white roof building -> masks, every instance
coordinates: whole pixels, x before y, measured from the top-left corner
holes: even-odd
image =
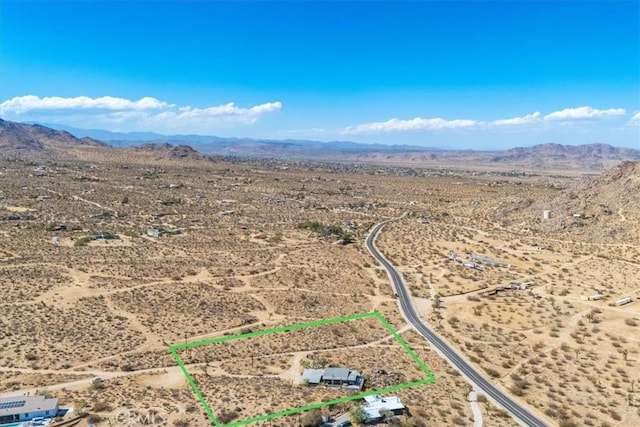
[[[378,395],[377,395],[363,397],[366,403],[363,408],[366,418],[370,420],[377,419],[382,417],[381,411],[385,410],[390,412],[396,414],[402,411],[406,408],[399,398],[395,396],[389,397],[382,397]]]
[[[58,398],[52,398],[48,399],[41,395],[27,396],[0,397],[0,424],[28,421],[37,417],[54,418],[58,412]]]

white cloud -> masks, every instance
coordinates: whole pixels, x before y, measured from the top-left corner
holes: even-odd
[[[629,125],[638,126],[640,126],[640,111],[638,112],[637,112],[632,116],[628,122]]]
[[[283,105],[279,102],[272,102],[254,106],[250,108],[244,108],[236,107],[234,103],[230,103],[223,105],[204,108],[195,108],[188,106],[179,108],[178,111],[166,111],[156,115],[155,119],[162,120],[181,120],[204,119],[221,119],[232,122],[249,123],[255,122],[260,114],[280,110]]]
[[[95,109],[118,110],[142,110],[166,108],[172,106],[168,104],[151,97],[144,97],[136,101],[122,98],[107,96],[97,98],[93,98],[82,96],[69,98],[57,97],[45,97],[41,98],[34,95],[26,95],[28,96],[15,97],[5,101],[0,104],[0,110],[1,114],[13,113],[20,114],[34,110],[53,110],[76,109]]]
[[[593,108],[589,106],[581,106],[583,107],[571,108],[567,108],[560,111],[553,112],[544,116],[544,120],[558,120],[581,119],[608,117],[622,116],[626,114],[626,110],[622,108],[614,108],[603,110]]]
[[[251,112],[259,114],[265,112],[270,112],[280,110],[282,107],[282,103],[278,101],[276,102],[267,103],[255,106],[250,109]]]
[[[403,120],[394,118],[384,122],[375,122],[362,124],[353,126],[349,126],[343,129],[343,134],[354,134],[369,133],[390,132],[410,131],[421,130],[436,130],[462,128],[468,128],[484,123],[478,121],[465,119],[447,120],[440,118],[422,118],[418,117],[410,120]]]
[[[535,123],[539,121],[541,116],[541,112],[536,112],[520,117],[515,117],[507,119],[502,119],[491,121],[491,125],[502,126],[523,125]]]
[[[282,109],[282,102],[270,102],[243,108],[231,103],[201,108],[189,106],[178,106],[150,97],[133,100],[108,96],[93,98],[83,96],[67,98],[59,97],[40,97],[32,95],[27,95],[6,100],[0,104],[0,115],[7,119],[23,121],[31,120],[49,123],[60,123],[83,128],[103,128],[116,131],[151,130],[159,132],[214,132],[222,126],[232,124],[250,124],[256,122],[261,115]]]
[[[342,130],[342,134],[359,134],[427,130],[437,130],[463,128],[480,128],[487,129],[492,127],[529,125],[540,124],[544,121],[551,122],[561,125],[568,125],[574,120],[624,116],[626,112],[625,108],[597,109],[587,106],[582,107],[570,108],[553,112],[543,116],[541,112],[537,111],[527,115],[505,119],[498,119],[491,121],[484,121],[468,119],[461,119],[447,120],[440,118],[418,118],[404,120],[395,118],[381,122],[374,122],[348,126]],[[636,113],[629,123],[640,125],[640,113]]]

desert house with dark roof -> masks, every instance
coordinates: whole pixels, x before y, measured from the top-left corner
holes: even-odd
[[[312,386],[316,386],[322,384],[329,386],[333,386],[357,389],[362,389],[364,382],[364,377],[360,375],[358,371],[350,370],[346,368],[332,367],[319,369],[306,369],[304,370],[301,378],[302,382]]]

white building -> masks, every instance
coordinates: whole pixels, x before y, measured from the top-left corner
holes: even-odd
[[[46,398],[40,395],[34,396],[24,396],[0,397],[0,425],[19,422],[28,421],[38,417],[51,418],[56,417],[59,409],[57,398]]]
[[[364,397],[365,403],[363,410],[368,421],[378,420],[384,416],[381,412],[387,411],[394,415],[401,415],[405,409],[405,407],[402,403],[399,398],[394,396],[390,397],[382,397],[378,395]]]
[[[632,298],[629,296],[630,297],[626,297],[617,301],[616,300],[616,305],[619,306],[625,305],[632,302]]]

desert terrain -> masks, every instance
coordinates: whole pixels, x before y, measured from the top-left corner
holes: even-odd
[[[497,384],[554,425],[640,425],[639,356],[640,239],[637,163],[623,163],[599,176],[489,172],[476,173],[383,166],[170,156],[160,149],[117,149],[88,143],[52,158],[2,160],[0,169],[0,394],[45,393],[59,397],[61,405],[90,413],[86,421],[97,426],[117,425],[123,412],[153,411],[169,426],[206,426],[212,423],[169,351],[169,345],[378,310],[433,372],[437,382],[396,392],[410,412],[394,421],[409,426],[472,425],[474,416],[467,397],[472,388],[401,317],[387,274],[367,252],[363,241],[374,223],[407,215],[388,224],[377,239],[377,246],[402,273],[422,317]],[[345,390],[307,387],[294,381],[313,360],[361,371],[372,388],[416,380],[421,372],[386,330],[366,319],[358,326],[339,324],[296,332],[295,338],[272,337],[185,350],[180,355],[203,391],[210,406],[230,422],[345,395]],[[518,425],[481,395],[478,400],[485,425]],[[300,416],[294,415],[256,424],[300,425]],[[322,408],[324,416],[348,411],[352,403]],[[614,302],[629,296],[635,301],[619,307]],[[511,289],[511,283],[530,283],[527,289]],[[97,386],[90,383],[95,376],[105,380]]]

